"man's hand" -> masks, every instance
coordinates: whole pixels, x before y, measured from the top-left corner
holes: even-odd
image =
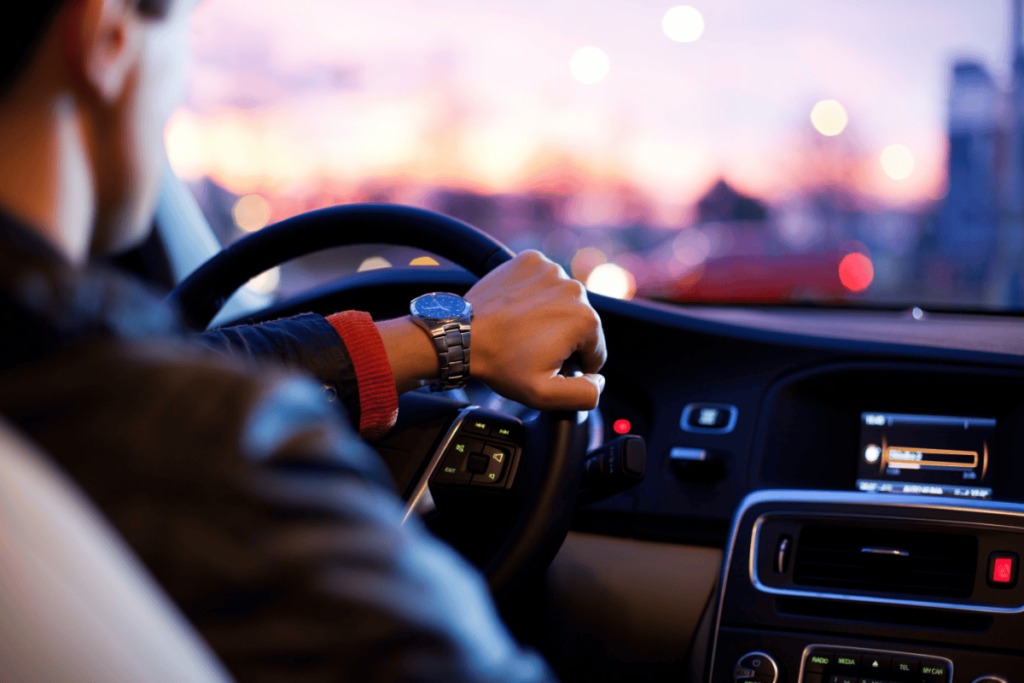
[[[526,251],[487,275],[470,290],[465,297],[474,307],[471,329],[471,353],[470,374],[503,396],[540,410],[588,410],[596,407],[606,380],[597,372],[603,365],[607,356],[600,318],[588,302],[584,286],[567,276],[563,269],[537,251]],[[377,323],[399,394],[436,380],[439,372],[436,350],[426,333],[407,317]],[[578,377],[564,377],[558,374],[564,362],[574,353],[579,353],[585,375]]]
[[[505,397],[538,409],[588,410],[596,407],[606,379],[597,373],[606,361],[607,354],[600,318],[589,303],[583,285],[567,276],[564,270],[537,251],[527,251],[493,271],[472,287],[465,297],[474,307],[471,337],[471,374]],[[585,376],[565,377],[558,374],[563,364],[574,352],[579,354]]]

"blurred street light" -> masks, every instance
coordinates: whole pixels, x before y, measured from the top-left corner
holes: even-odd
[[[824,100],[815,104],[811,112],[810,117],[813,126],[820,134],[831,137],[839,134],[846,128],[848,121],[848,116],[844,107],[837,100]]]
[[[693,42],[700,38],[705,28],[704,20],[700,12],[691,6],[676,6],[668,10],[662,20],[662,29],[669,38],[677,42]]]

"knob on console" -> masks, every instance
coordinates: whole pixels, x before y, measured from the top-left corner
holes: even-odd
[[[777,664],[770,655],[760,652],[751,652],[740,658],[734,670],[734,682],[739,683],[777,683],[779,670]]]
[[[988,675],[977,678],[972,683],[1007,683],[1006,679],[998,676]]]

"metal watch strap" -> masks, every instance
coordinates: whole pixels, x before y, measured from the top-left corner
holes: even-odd
[[[435,329],[431,333],[438,353],[440,373],[439,382],[434,390],[444,391],[461,387],[467,383],[470,372],[470,325],[463,322],[456,321]]]

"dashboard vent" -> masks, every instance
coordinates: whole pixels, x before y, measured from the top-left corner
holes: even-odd
[[[978,541],[973,535],[951,534],[832,525],[806,525],[800,532],[795,559],[793,579],[796,584],[887,593],[967,598],[973,593],[977,565]]]

